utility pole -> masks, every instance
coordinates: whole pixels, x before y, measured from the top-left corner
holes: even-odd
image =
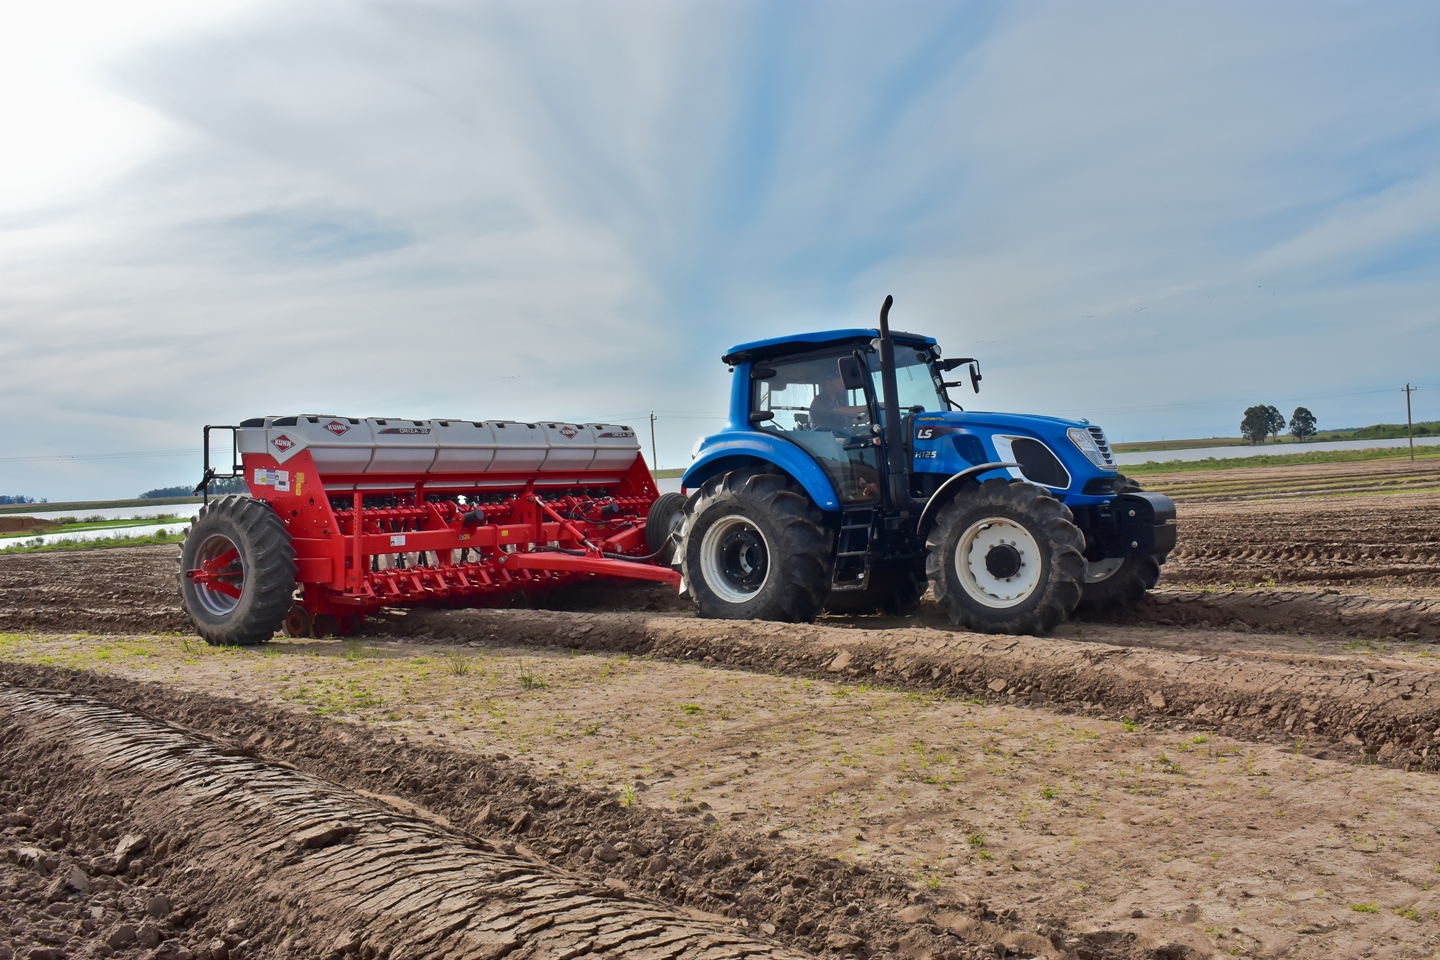
[[[1406,393],[1407,403],[1407,436],[1409,440],[1410,460],[1413,462],[1415,458],[1413,438],[1413,422],[1411,410],[1411,394],[1417,389],[1407,383],[1403,391]]]
[[[652,470],[658,470],[658,455],[656,451],[655,428],[655,424],[657,417],[653,411],[649,415],[652,446],[652,459],[651,464]]]

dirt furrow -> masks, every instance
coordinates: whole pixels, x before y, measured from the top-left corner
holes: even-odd
[[[1278,517],[1278,527],[1246,548],[1214,540],[1203,526],[1167,563],[1161,586],[1139,610],[1111,622],[1187,627],[1212,626],[1238,630],[1440,642],[1440,599],[1419,597],[1386,599],[1337,590],[1233,589],[1234,583],[1252,584],[1274,574],[1278,582],[1373,584],[1388,580],[1439,579],[1440,542],[1428,547],[1421,536],[1396,535],[1409,545],[1388,552],[1376,547],[1376,561],[1356,562],[1338,547],[1307,545],[1299,531],[1291,541]],[[172,633],[192,630],[174,589],[172,546],[59,554],[0,557],[0,632]],[[665,588],[627,589],[588,587],[569,594],[536,598],[550,607],[580,610],[681,611],[689,609]],[[949,629],[948,621],[935,604],[927,602],[909,624]],[[1218,582],[1233,586],[1224,591],[1186,589]],[[870,620],[861,617],[847,623],[868,627]],[[368,627],[368,633],[386,629],[383,623]]]
[[[499,957],[509,955],[622,955],[664,940],[666,956],[728,958],[798,956],[708,922],[666,911],[646,903],[617,899],[618,891],[554,873],[484,842],[377,806],[353,794],[307,775],[225,752],[171,726],[147,720],[85,697],[0,687],[0,705],[8,724],[23,730],[22,743],[63,743],[72,769],[101,779],[133,798],[135,815],[186,836],[188,855],[237,885],[250,881],[260,897],[300,911],[334,931],[343,951],[390,957]],[[393,884],[389,895],[378,895],[335,871],[341,863],[382,873]],[[603,931],[594,924],[602,914],[607,922]]]
[[[1248,632],[1255,631],[1367,638],[1389,638],[1430,643],[1440,641],[1440,599],[1373,598],[1330,591],[1319,593],[1275,590],[1191,591],[1170,589],[1153,591],[1138,610],[1109,618],[1104,622],[1192,627],[1219,627]]]
[[[1312,756],[1329,750],[1413,769],[1440,770],[1440,668],[1367,666],[1353,659],[1266,653],[1243,657],[1186,655],[1168,651],[1046,638],[988,636],[927,629],[856,630],[817,625],[713,621],[643,615],[471,610],[417,616],[417,628],[436,640],[534,644],[711,662],[769,672],[904,685],[965,696],[1092,710],[1147,721],[1181,720],[1237,736],[1294,742],[1303,741]]]
[[[746,930],[758,930],[795,949],[880,960],[888,956],[974,958],[996,956],[997,950],[1074,951],[1109,960],[1170,956],[1168,943],[1118,930],[1077,933],[1056,917],[990,904],[979,889],[944,895],[901,875],[820,854],[732,817],[720,822],[704,804],[687,804],[678,814],[640,805],[626,806],[614,792],[585,789],[561,779],[538,778],[523,763],[505,756],[397,740],[372,728],[307,717],[268,704],[186,692],[169,686],[50,667],[0,663],[0,683],[28,689],[71,691],[215,738],[209,749],[219,757],[243,760],[256,756],[346,787],[361,797],[443,828],[441,837],[414,831],[394,843],[399,854],[420,855],[440,848],[454,824],[488,848],[556,865],[556,907],[583,906],[599,938],[607,915],[628,908],[621,895],[650,897],[678,911],[730,918],[724,936],[747,941]],[[97,785],[91,765],[78,763],[65,739],[24,737],[18,724],[0,722],[0,808],[30,804],[36,825],[66,823],[79,837],[100,830],[147,833],[157,857],[130,865],[130,883],[182,877],[178,895],[187,901],[196,936],[231,936],[226,918],[246,918],[246,937],[271,946],[274,956],[320,956],[337,932],[325,923],[311,924],[308,908],[270,899],[279,889],[254,890],[269,864],[254,864],[246,882],[235,884],[232,863],[198,860],[188,842],[186,811],[165,811],[163,794],[118,811],[130,787],[122,780]],[[342,884],[366,897],[420,883],[419,869],[399,882],[371,861],[333,860],[323,872],[324,885]],[[224,769],[212,765],[191,780],[200,809],[224,799]],[[293,806],[311,796],[308,781],[288,778],[267,787],[275,801]],[[490,883],[523,882],[538,869],[524,861]],[[657,939],[633,948],[630,955],[668,956],[673,947]],[[545,911],[515,912],[513,925],[544,922]],[[255,813],[238,809],[233,827],[244,833]],[[107,818],[98,826],[86,820],[103,809]],[[321,848],[347,854],[349,845]]]

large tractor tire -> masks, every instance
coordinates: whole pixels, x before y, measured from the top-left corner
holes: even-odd
[[[178,576],[181,599],[200,636],[213,645],[255,645],[267,641],[281,628],[292,605],[297,572],[292,541],[282,521],[267,503],[245,496],[223,496],[202,507],[182,545]]]
[[[936,597],[957,625],[985,633],[1045,634],[1063,622],[1080,602],[1085,565],[1084,538],[1067,507],[1042,488],[1023,481],[991,479],[972,491],[963,492],[941,510],[927,536],[927,571]]]
[[[1125,558],[1115,558],[1087,563],[1081,600],[1076,612],[1086,614],[1102,614],[1133,609],[1142,602],[1147,592],[1155,587],[1160,577],[1163,558],[1154,556],[1138,556]],[[1120,493],[1138,492],[1143,488],[1135,481],[1122,475],[1118,489]]]
[[[784,475],[743,468],[714,477],[687,503],[679,560],[687,588],[702,617],[807,622],[818,614],[830,588],[832,542],[821,513],[805,492]]]
[[[1156,585],[1161,573],[1159,560],[1153,556],[1136,556],[1125,558],[1117,558],[1087,563],[1081,600],[1075,612],[1086,614],[1101,614],[1131,609],[1139,605],[1148,591]]]
[[[684,520],[684,513],[688,498],[678,493],[662,493],[650,506],[647,517],[645,531],[647,549],[653,562],[658,565],[668,566],[673,563],[678,539],[677,534]]]
[[[877,613],[892,616],[908,616],[915,613],[929,585],[925,575],[909,571],[880,570],[872,572],[871,581],[863,590],[831,592],[824,605],[825,612],[838,615],[868,615]]]

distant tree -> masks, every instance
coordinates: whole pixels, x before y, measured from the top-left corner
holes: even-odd
[[[29,497],[22,495],[0,495],[0,505],[8,505],[17,504],[22,505],[36,502],[34,498]]]
[[[208,486],[208,492],[212,495],[234,493],[244,494],[249,492],[243,477],[213,479]],[[174,486],[170,487],[152,489],[139,495],[139,499],[153,499],[191,497],[195,495],[193,486]]]
[[[1286,426],[1286,420],[1277,408],[1272,405],[1265,405],[1265,411],[1267,426],[1267,432],[1271,436],[1277,439],[1281,431],[1285,430]]]
[[[1303,442],[1316,434],[1316,418],[1313,413],[1306,408],[1302,406],[1296,408],[1289,422],[1290,432],[1298,442]]]
[[[1246,409],[1240,427],[1241,435],[1253,444],[1263,443],[1269,434],[1270,430],[1270,423],[1265,405],[1255,405]]]
[[[139,495],[139,499],[153,499],[187,497],[193,495],[193,488],[189,486],[174,486],[149,490]]]

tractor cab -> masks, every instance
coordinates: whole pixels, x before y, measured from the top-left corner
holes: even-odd
[[[833,341],[817,345],[807,342],[798,351],[784,341],[768,342],[741,364],[748,369],[749,391],[747,421],[755,428],[799,446],[814,458],[834,487],[838,501],[843,504],[878,502],[883,496],[883,388],[878,354],[872,345],[877,331],[832,331]],[[923,411],[944,411],[948,405],[935,361],[935,342],[918,337],[897,352],[897,394],[903,419]]]

